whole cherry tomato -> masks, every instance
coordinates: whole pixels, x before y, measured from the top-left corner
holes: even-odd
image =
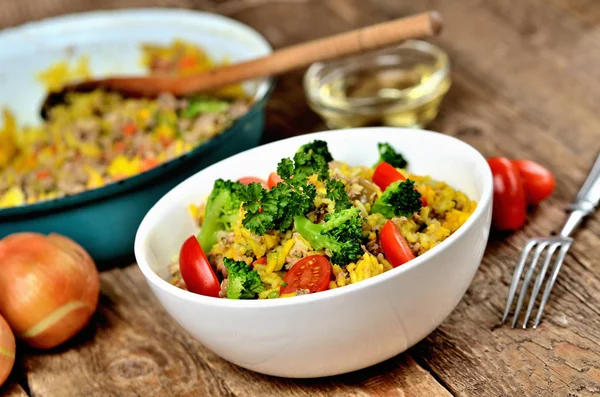
[[[523,183],[519,171],[510,160],[502,157],[488,158],[488,163],[493,175],[493,182],[494,188],[492,222],[493,226],[498,230],[514,230],[520,228],[525,224],[526,216],[526,198]]]
[[[554,190],[556,184],[555,179],[551,172],[541,165],[531,160],[513,160],[512,163],[518,170],[522,179],[526,197],[528,203],[533,205],[538,204],[550,196]]]

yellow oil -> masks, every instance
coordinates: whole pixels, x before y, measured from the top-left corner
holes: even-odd
[[[441,77],[435,74],[436,69],[431,65],[417,64],[408,69],[381,66],[376,69],[361,70],[333,75],[319,87],[318,96],[319,100],[310,102],[311,107],[324,118],[329,128],[347,128],[368,126],[423,127],[433,120],[437,115],[441,101],[451,84],[449,76]]]

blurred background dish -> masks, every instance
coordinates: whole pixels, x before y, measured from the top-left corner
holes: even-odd
[[[269,54],[272,48],[263,37],[251,28],[228,18],[208,13],[183,10],[140,9],[76,14],[31,23],[4,31],[0,36],[3,49],[0,74],[12,77],[0,81],[0,102],[14,117],[5,118],[4,134],[12,124],[40,126],[40,105],[47,92],[47,85],[69,77],[84,77],[87,72],[99,76],[117,73],[130,74],[146,73],[149,66],[156,72],[167,73],[172,71],[158,68],[155,61],[161,57],[151,55],[175,49],[177,43],[182,47],[186,43],[198,46],[215,62],[235,62]],[[41,196],[39,200],[32,194],[20,198],[25,201],[16,206],[7,199],[0,211],[0,238],[17,231],[57,232],[76,239],[99,262],[121,260],[131,255],[135,231],[143,216],[157,199],[186,177],[215,162],[238,152],[258,145],[262,137],[265,104],[272,87],[271,79],[245,83],[236,94],[239,98],[247,98],[249,106],[222,125],[222,129],[198,141],[198,146],[187,144],[182,133],[181,151],[164,157],[150,167],[130,167],[129,163],[114,168],[112,178],[106,165],[106,178],[89,190],[89,183],[82,189]],[[192,101],[177,105],[190,116]],[[99,99],[93,96],[83,98],[83,105]],[[3,183],[10,185],[9,173],[3,173]],[[25,180],[13,185],[25,190]],[[64,132],[58,125],[55,132],[62,137]],[[100,151],[104,157],[107,148],[101,146]],[[235,105],[235,101],[228,101],[227,107]],[[182,52],[194,52],[190,46]],[[74,168],[80,173],[83,165]],[[68,63],[77,65],[69,70]],[[140,62],[144,53],[146,62]]]

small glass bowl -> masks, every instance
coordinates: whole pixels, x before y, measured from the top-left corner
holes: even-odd
[[[324,119],[328,127],[334,129],[381,125],[399,127],[411,127],[422,128],[435,118],[438,113],[440,103],[451,85],[449,60],[447,53],[440,48],[426,41],[410,40],[398,46],[326,63],[316,63],[311,65],[304,76],[304,87],[309,106]]]

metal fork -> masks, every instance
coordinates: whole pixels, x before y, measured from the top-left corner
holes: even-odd
[[[522,327],[526,328],[534,307],[545,276],[552,262],[555,262],[550,275],[547,281],[533,327],[536,328],[539,324],[545,307],[566,255],[573,242],[572,234],[586,216],[594,212],[600,200],[600,152],[594,165],[580,190],[577,194],[574,202],[566,208],[570,212],[559,235],[555,237],[537,237],[530,239],[524,247],[511,282],[502,323],[508,318],[516,293],[520,278],[531,253],[533,250],[533,255],[522,283],[512,323],[512,329],[516,326],[520,313],[525,301],[530,283],[540,259],[544,255],[542,266],[538,274],[530,296]],[[556,259],[552,261],[554,254],[558,251]]]

